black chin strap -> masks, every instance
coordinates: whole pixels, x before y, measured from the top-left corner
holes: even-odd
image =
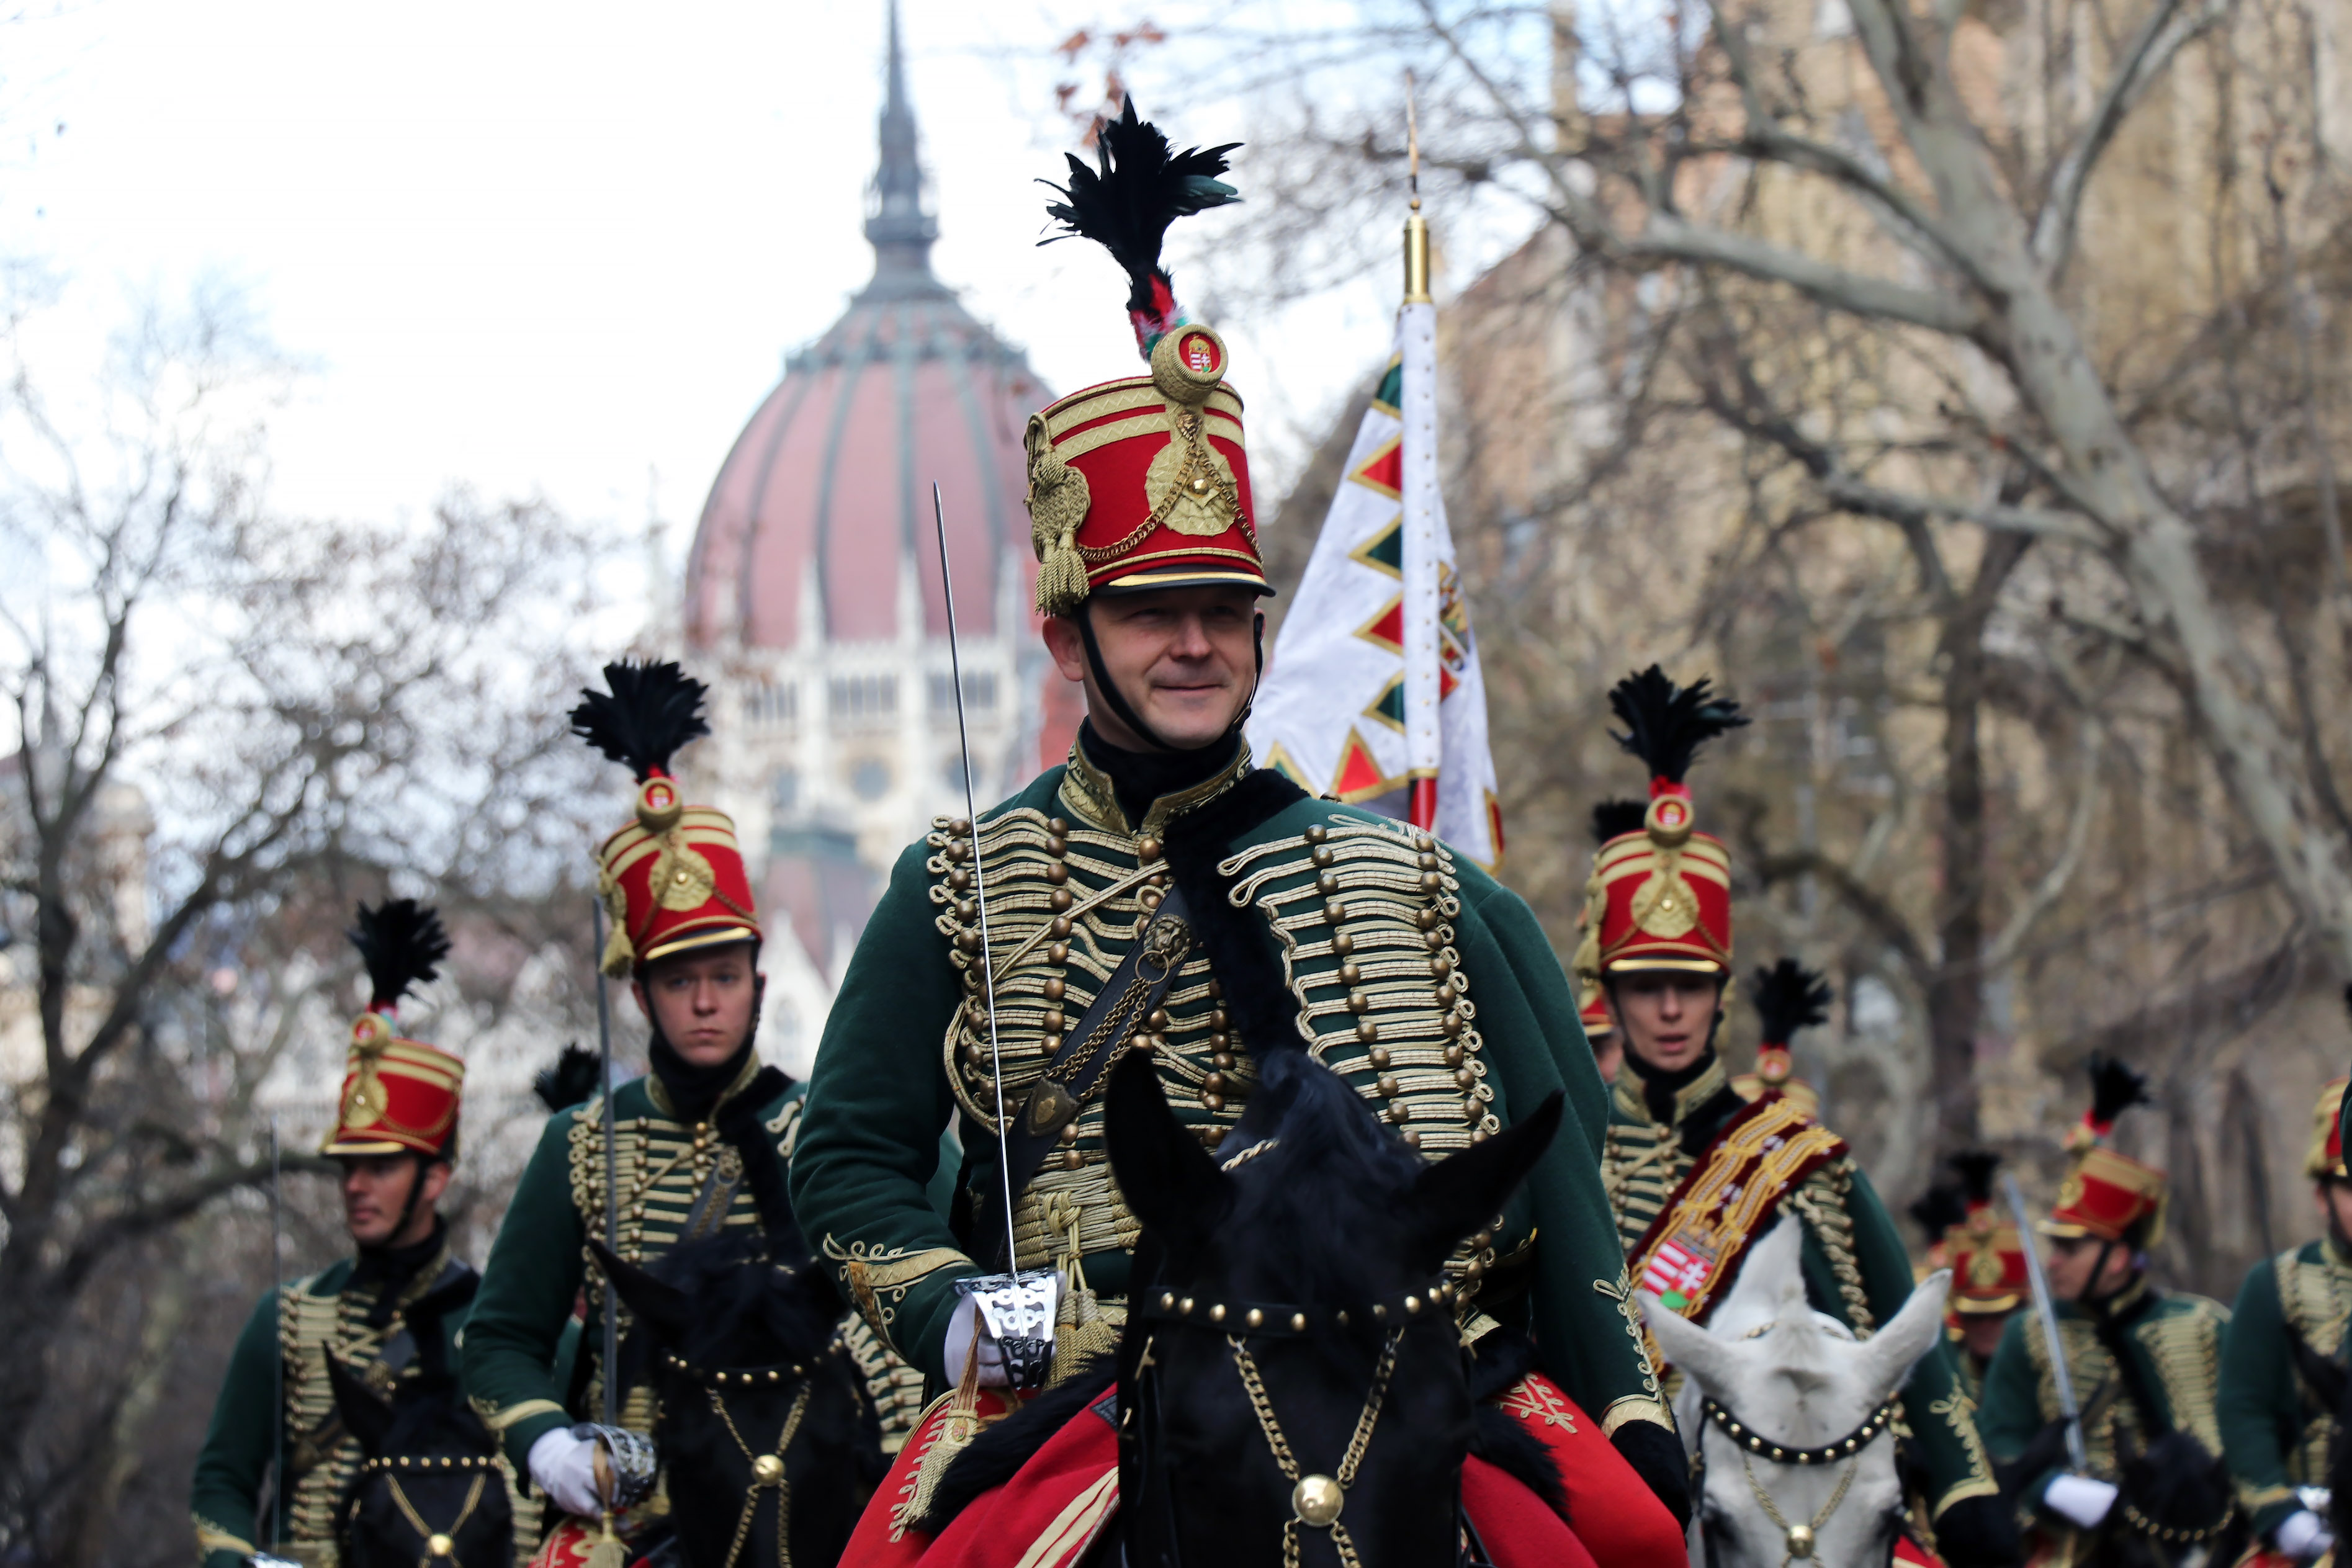
[[[1253,630],[1255,669],[1250,694],[1225,730],[1215,738],[1199,747],[1180,747],[1161,737],[1139,714],[1107,671],[1091,622],[1092,598],[1087,599],[1073,616],[1081,632],[1090,674],[1113,715],[1149,747],[1165,752],[1204,750],[1216,746],[1243,729],[1250,716],[1262,680],[1265,661],[1264,640],[1265,618],[1262,612],[1254,612]]]

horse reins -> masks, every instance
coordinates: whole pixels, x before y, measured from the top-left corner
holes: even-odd
[[[1747,1483],[1769,1520],[1783,1533],[1785,1548],[1780,1568],[1799,1560],[1812,1560],[1819,1533],[1843,1501],[1859,1469],[1859,1456],[1891,1423],[1900,1396],[1890,1396],[1859,1426],[1842,1438],[1816,1447],[1803,1448],[1774,1443],[1738,1419],[1729,1409],[1710,1397],[1702,1400],[1705,1417],[1738,1447]],[[1792,1467],[1827,1466],[1844,1460],[1847,1466],[1828,1500],[1807,1523],[1790,1524],[1752,1471],[1752,1457],[1762,1457],[1774,1463]]]
[[[455,1538],[462,1531],[483,1494],[489,1471],[498,1468],[498,1458],[488,1456],[403,1456],[372,1458],[362,1463],[362,1471],[383,1474],[394,1506],[425,1545],[417,1568],[426,1568],[436,1560],[455,1561]],[[446,1531],[436,1531],[426,1523],[405,1496],[397,1472],[408,1470],[468,1469],[475,1472],[473,1481],[455,1521]],[[358,1500],[352,1500],[352,1519],[356,1521]]]
[[[1404,1332],[1417,1322],[1450,1325],[1455,1289],[1448,1281],[1429,1289],[1343,1309],[1280,1302],[1209,1301],[1167,1290],[1144,1301],[1137,1315],[1156,1322],[1223,1333],[1247,1398],[1279,1471],[1292,1485],[1292,1517],[1284,1523],[1284,1568],[1297,1568],[1300,1559],[1298,1526],[1328,1530],[1344,1568],[1361,1568],[1360,1556],[1339,1519],[1349,1488],[1354,1483],[1381,1410]],[[1334,1474],[1305,1473],[1289,1446],[1246,1342],[1249,1338],[1306,1338],[1328,1332],[1346,1332],[1352,1323],[1370,1323],[1387,1330],[1370,1385],[1346,1450]],[[1268,1145],[1255,1145],[1232,1157],[1225,1168],[1244,1161]],[[1143,1367],[1151,1366],[1147,1344]]]
[[[703,1385],[713,1409],[751,1466],[751,1477],[723,1568],[735,1568],[764,1491],[772,1489],[777,1493],[777,1568],[792,1568],[789,1538],[792,1495],[785,1456],[807,1411],[814,1387],[802,1364],[752,1369],[707,1370],[697,1368],[674,1354],[665,1353],[664,1359],[673,1370]],[[781,1386],[787,1375],[798,1380],[799,1386],[772,1453],[757,1453],[738,1429],[720,1390],[726,1387]]]

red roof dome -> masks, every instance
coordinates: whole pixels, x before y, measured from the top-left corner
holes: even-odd
[[[877,253],[875,277],[826,334],[788,360],[783,378],[754,413],[720,469],[705,505],[687,569],[685,633],[692,648],[792,646],[806,631],[829,641],[892,640],[902,633],[898,584],[910,565],[919,591],[923,636],[945,635],[929,489],[937,482],[943,497],[961,632],[993,635],[1009,573],[1015,602],[1027,605],[1034,566],[1025,507],[1023,434],[1028,414],[1051,400],[1021,355],[982,327],[932,275],[928,258],[937,225],[923,209],[913,116],[906,99],[894,6],[880,162],[865,233]]]

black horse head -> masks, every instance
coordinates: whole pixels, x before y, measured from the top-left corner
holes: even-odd
[[[1461,1466],[1474,1437],[1473,1392],[1441,1268],[1463,1237],[1494,1223],[1507,1199],[1549,1145],[1562,1114],[1558,1093],[1507,1131],[1450,1157],[1429,1163],[1401,1141],[1345,1082],[1297,1052],[1268,1056],[1248,1113],[1215,1159],[1169,1110],[1148,1055],[1129,1056],[1116,1071],[1107,1102],[1108,1144],[1124,1201],[1145,1228],[1119,1359],[1122,1528],[1133,1568],[1254,1568],[1284,1561],[1286,1531],[1295,1529],[1308,1561],[1329,1561],[1343,1530],[1365,1568],[1454,1561]],[[1297,1523],[1336,1505],[1336,1527]]]
[[[777,1534],[786,1531],[791,1562],[829,1563],[838,1559],[866,1498],[886,1469],[876,1419],[839,1334],[842,1304],[830,1277],[796,1248],[786,1257],[766,1238],[720,1236],[672,1249],[648,1270],[635,1268],[590,1243],[638,1325],[631,1347],[660,1396],[655,1435],[665,1469],[677,1552],[688,1568],[782,1561]]]
[[[327,1372],[345,1428],[357,1440],[366,1458],[340,1501],[337,1516],[339,1562],[350,1568],[511,1568],[514,1516],[495,1437],[465,1402],[446,1365],[439,1320],[445,1312],[470,1298],[475,1280],[471,1276],[417,1302],[404,1316],[419,1344],[419,1375],[398,1382],[390,1399],[376,1393],[362,1375],[331,1354]]]

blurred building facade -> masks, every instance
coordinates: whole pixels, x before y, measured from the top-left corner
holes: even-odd
[[[1049,399],[1022,355],[973,317],[930,269],[937,224],[926,194],[895,9],[891,16],[880,155],[863,231],[876,256],[873,277],[825,334],[788,358],[782,378],[752,416],[714,480],[688,559],[680,632],[688,666],[712,685],[711,737],[682,758],[698,787],[736,819],[767,929],[762,1054],[803,1072],[849,956],[897,854],[939,815],[962,815],[965,789],[931,486],[939,486],[954,592],[976,800],[991,804],[1066,754],[1077,712],[1042,650],[1034,612],[1023,435],[1027,416]]]

